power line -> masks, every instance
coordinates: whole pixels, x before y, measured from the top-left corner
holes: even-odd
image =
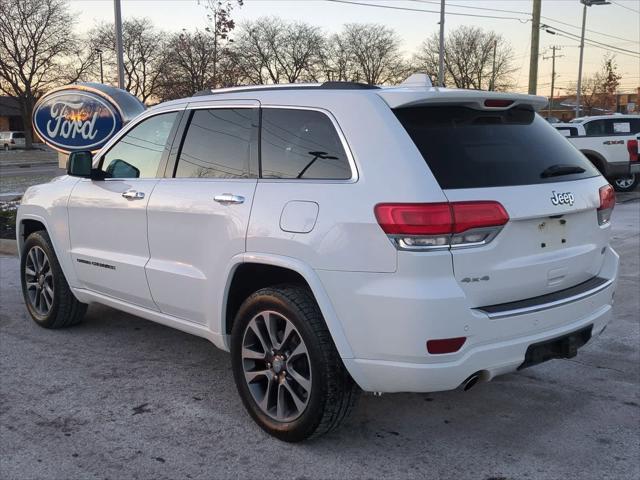
[[[607,44],[591,39],[585,38],[585,42],[591,42],[590,44],[595,46],[596,45],[606,47],[611,50],[615,50],[620,52],[625,52],[632,55],[636,56],[640,55],[640,52],[638,52]],[[545,24],[541,24],[541,29],[546,27],[551,29],[557,34],[557,32],[561,32],[572,37],[565,38],[571,38],[577,40],[581,39],[579,35]]]
[[[632,40],[625,38],[589,29],[584,29],[588,32],[624,41],[630,43],[640,43],[640,42],[636,40]],[[541,18],[550,21],[579,30],[581,29],[581,27],[565,22],[548,17],[542,15]]]
[[[465,5],[451,3],[447,2],[447,6],[470,9],[479,10],[499,12],[506,13],[520,14],[530,16],[531,14],[530,12],[509,10],[499,9],[484,7],[477,7]],[[439,4],[439,2],[430,0],[410,0],[410,1],[422,3],[435,4]]]
[[[636,10],[625,5],[620,4],[614,1],[611,1],[611,3],[617,6],[631,11],[636,13],[640,14],[640,10]]]
[[[324,0],[331,2],[369,7],[418,12],[431,13],[439,14],[440,10],[430,10],[396,6],[391,5],[375,4],[368,3],[349,0]],[[516,20],[522,23],[526,23],[531,20],[515,17],[497,16],[452,12],[448,12],[447,15],[482,18],[486,18],[508,20]]]

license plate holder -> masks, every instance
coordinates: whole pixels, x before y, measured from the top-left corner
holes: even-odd
[[[576,356],[577,350],[586,344],[592,336],[593,324],[581,329],[565,335],[529,345],[526,352],[524,362],[517,368],[519,370],[548,361],[552,359],[568,358],[572,358]]]

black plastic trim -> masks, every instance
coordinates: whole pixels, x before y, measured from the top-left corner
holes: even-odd
[[[491,315],[499,314],[504,312],[534,308],[538,306],[544,307],[545,304],[550,304],[574,297],[598,288],[610,280],[596,276],[584,282],[569,288],[561,290],[551,293],[522,300],[481,307],[477,309]]]

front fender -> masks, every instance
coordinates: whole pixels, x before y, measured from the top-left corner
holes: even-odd
[[[238,266],[244,263],[255,263],[281,267],[294,271],[303,277],[309,286],[320,309],[340,357],[344,359],[353,358],[353,352],[331,302],[316,272],[308,265],[301,261],[291,257],[253,252],[249,252],[233,257],[227,269],[226,275],[227,282],[219,303],[221,307],[217,332],[225,332],[227,300],[233,274]],[[230,350],[229,335],[223,335],[224,350]]]

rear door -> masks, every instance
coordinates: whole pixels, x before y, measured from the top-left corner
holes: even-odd
[[[451,247],[455,276],[473,307],[478,307],[525,299],[574,286],[596,275],[602,263],[601,251],[608,242],[609,229],[598,224],[599,188],[607,183],[586,159],[550,125],[530,108],[523,106],[500,110],[483,110],[457,106],[398,108],[395,113],[416,144],[450,202],[471,201],[499,201],[506,210],[510,219],[494,239],[485,245]]]
[[[257,180],[257,140],[259,120],[259,104],[255,101],[237,101],[232,103],[222,102],[189,110],[183,120],[181,141],[175,140],[166,177],[157,183],[147,209],[150,257],[146,273],[153,299],[163,313],[200,324],[218,324],[210,321],[219,314],[231,258],[245,251],[245,238]]]

